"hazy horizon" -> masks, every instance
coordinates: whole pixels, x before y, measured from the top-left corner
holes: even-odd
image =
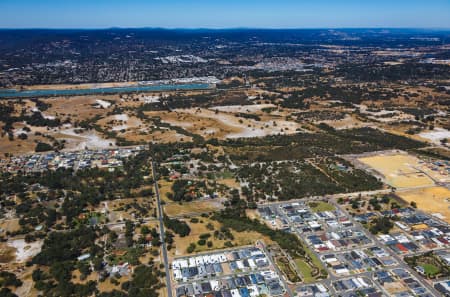
[[[136,0],[127,1],[111,0],[99,0],[95,1],[81,0],[76,1],[70,0],[65,1],[47,0],[38,1],[28,0],[1,0],[0,5],[0,28],[7,29],[78,29],[143,28],[188,29],[233,29],[237,28],[254,29],[341,29],[364,28],[372,29],[397,28],[446,29],[450,28],[450,1],[440,0],[420,1],[416,0],[410,1],[401,0],[395,1],[380,0],[376,1],[362,1],[349,0],[335,1],[329,0],[305,1],[283,0],[275,2],[267,0],[252,0],[206,1],[156,0],[152,1]]]
[[[19,27],[0,27],[0,30],[69,30],[67,31],[74,30],[98,31],[105,30],[163,30],[174,31],[178,30],[191,31],[211,31],[256,30],[408,30],[441,31],[449,31],[450,27],[216,27],[148,27],[144,26],[140,27],[130,27],[112,26],[110,27],[66,27],[68,28],[60,27],[25,27],[21,28]]]

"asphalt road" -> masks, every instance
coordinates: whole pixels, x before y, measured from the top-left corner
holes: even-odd
[[[161,243],[162,241],[161,249],[163,256],[164,263],[166,276],[166,282],[168,297],[173,297],[172,293],[171,276],[170,278],[169,262],[167,254],[167,246],[165,240],[165,233],[163,221],[163,209],[161,205],[159,190],[159,189],[156,176],[155,164],[156,163],[152,162],[152,173],[154,182],[158,208],[159,223],[160,229],[160,233]]]

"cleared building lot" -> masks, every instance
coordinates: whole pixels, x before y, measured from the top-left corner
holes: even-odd
[[[368,157],[362,157],[357,160],[372,168],[384,176],[385,182],[391,186],[398,188],[433,186],[434,184],[433,180],[417,168],[420,166],[420,160],[416,157],[404,154],[387,154],[379,153],[381,154]]]
[[[397,194],[400,198],[409,203],[414,202],[416,203],[418,208],[429,214],[436,216],[444,220],[448,223],[450,223],[450,189],[443,187],[428,187],[430,188],[413,189],[413,190],[398,192]]]

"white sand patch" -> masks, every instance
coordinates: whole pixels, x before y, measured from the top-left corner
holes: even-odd
[[[112,130],[115,131],[127,130],[129,127],[128,125],[124,124],[125,125],[120,125],[112,127]]]
[[[23,130],[24,129],[15,129],[13,134],[16,136],[21,135],[19,134],[24,134],[28,135],[28,132]]]
[[[97,98],[96,103],[99,105],[103,108],[105,108],[105,109],[111,106],[111,103],[110,102],[98,99]]]
[[[144,96],[142,99],[143,102],[144,100],[144,103],[156,103],[160,102],[160,96]]]
[[[251,113],[260,112],[262,109],[267,108],[276,108],[276,106],[272,104],[256,104],[252,105],[242,105],[222,106],[212,107],[208,109],[215,111],[216,110],[224,112],[232,112],[237,113],[235,112],[244,113]]]
[[[127,114],[117,114],[113,116],[114,120],[120,121],[124,121],[124,122],[128,121],[129,118]]]
[[[210,128],[206,129],[203,131],[205,134],[212,135],[218,132],[219,130],[215,128]]]
[[[111,139],[106,139],[102,138],[94,131],[90,131],[79,134],[75,133],[73,129],[67,129],[65,130],[61,130],[60,133],[63,137],[64,135],[71,136],[66,140],[68,145],[67,147],[70,149],[79,150],[84,150],[86,147],[90,149],[101,149],[110,148],[110,143],[115,144],[115,140]]]
[[[436,128],[433,130],[428,132],[424,132],[417,134],[421,137],[427,139],[436,144],[440,144],[440,141],[443,139],[450,139],[450,131],[442,128]]]
[[[57,118],[54,116],[48,115],[41,113],[44,118],[50,120],[54,120]]]
[[[41,250],[42,245],[43,243],[42,241],[38,241],[29,243],[26,243],[24,239],[16,239],[18,240],[9,241],[7,242],[8,246],[15,248],[16,250],[15,254],[17,262],[21,263],[25,262],[32,257],[33,257],[38,254]]]

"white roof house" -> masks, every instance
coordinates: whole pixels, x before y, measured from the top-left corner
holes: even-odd
[[[343,267],[344,268],[339,268],[335,270],[336,272],[336,274],[349,274],[349,270],[348,269]]]
[[[252,267],[252,269],[257,267],[257,266],[254,260],[252,259],[248,259],[248,262],[251,269]]]
[[[196,264],[198,265],[202,265],[204,264],[203,257],[201,256],[199,256],[195,258]]]
[[[216,291],[219,291],[220,289],[219,281],[215,280],[211,280],[210,283],[212,289]]]
[[[191,258],[193,257],[189,258],[189,267],[196,267],[197,266],[196,263],[195,258]]]
[[[233,297],[241,297],[241,294],[240,294],[238,289],[233,289],[231,290],[230,291],[230,292],[232,296]]]
[[[177,269],[181,268],[179,260],[174,260],[172,263],[172,267],[173,269]]]
[[[182,274],[180,269],[174,269],[173,271],[174,275],[174,279],[177,280],[181,280],[182,278]]]
[[[369,285],[365,282],[363,278],[359,277],[357,278],[358,280],[364,287],[368,287]]]
[[[326,287],[322,284],[318,283],[320,284],[317,284],[316,286],[321,293],[323,293],[327,292],[327,291]]]
[[[183,268],[188,268],[188,261],[189,260],[183,259],[181,260],[180,261],[180,267]]]
[[[309,224],[308,225],[312,228],[319,228],[321,227],[321,223],[320,225],[317,221],[311,221],[307,223]]]
[[[255,250],[251,252],[251,256],[263,255],[261,254],[263,254],[261,250]]]

